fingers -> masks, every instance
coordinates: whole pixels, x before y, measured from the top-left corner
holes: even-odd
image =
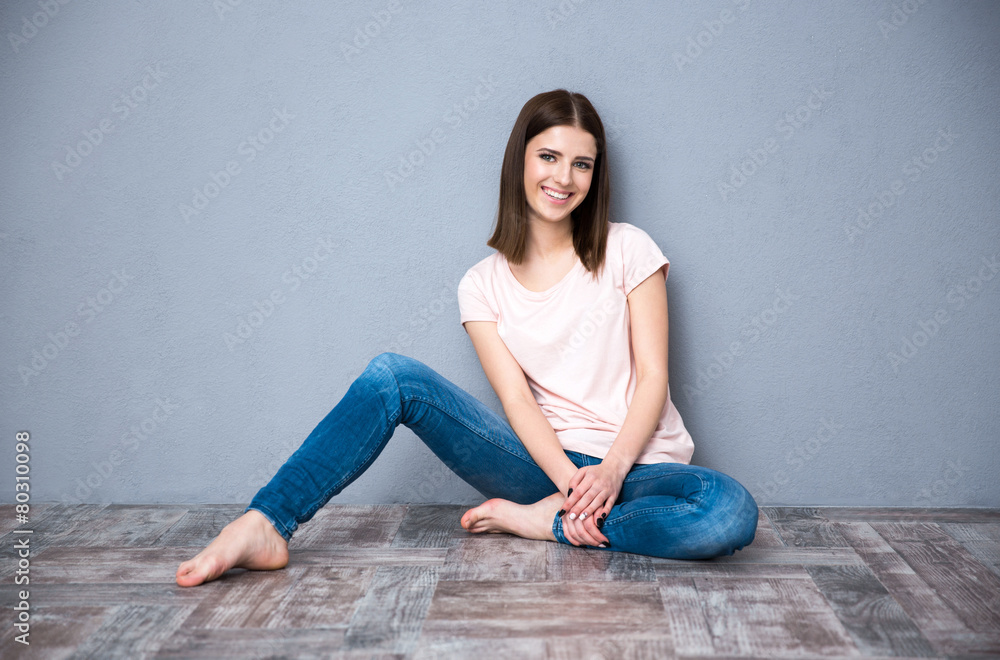
[[[578,520],[572,521],[563,520],[563,532],[565,537],[574,545],[583,545],[596,546],[609,543],[608,539],[600,530],[596,524],[592,519],[587,519],[583,521]]]

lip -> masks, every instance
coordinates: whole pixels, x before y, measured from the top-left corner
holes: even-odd
[[[572,197],[575,193],[570,192],[557,189],[547,186],[541,186],[544,195],[551,203],[559,205],[563,205],[567,203]],[[555,199],[544,192],[545,189],[548,189],[560,194],[568,194],[568,197],[566,199],[560,200]]]

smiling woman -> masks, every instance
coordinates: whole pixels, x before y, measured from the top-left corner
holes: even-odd
[[[610,181],[604,128],[587,97],[559,89],[530,98],[516,120],[504,154],[496,229],[487,244],[497,251],[469,268],[457,287],[460,317],[487,377],[502,404],[506,419],[422,362],[391,351],[376,355],[342,398],[248,506],[207,548],[177,569],[177,583],[188,587],[216,578],[231,567],[265,570],[285,567],[292,533],[372,465],[400,423],[408,427],[454,472],[490,499],[464,513],[460,524],[471,533],[508,533],[531,539],[679,559],[703,559],[732,554],[754,540],[758,508],[750,493],[734,479],[712,469],[689,465],[694,444],[670,398],[667,371],[668,316],[665,283],[670,263],[650,236],[636,225],[608,220]]]

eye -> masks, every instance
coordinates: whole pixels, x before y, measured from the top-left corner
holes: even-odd
[[[580,161],[575,164],[584,166],[580,169],[587,170],[591,169],[591,165],[589,163],[582,161]]]
[[[553,158],[554,160],[554,156],[551,154],[544,153],[539,156],[543,159],[549,158]],[[545,161],[548,162],[552,162],[550,161]]]

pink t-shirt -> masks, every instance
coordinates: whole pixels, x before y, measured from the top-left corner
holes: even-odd
[[[601,277],[595,281],[578,258],[570,272],[559,282],[543,292],[532,292],[516,280],[505,257],[497,251],[467,270],[457,287],[461,321],[496,321],[498,334],[522,369],[534,396],[564,449],[602,458],[607,454],[623,424],[635,390],[637,375],[632,349],[627,294],[661,267],[666,278],[670,263],[647,232],[631,224],[611,222],[609,228],[605,267]],[[671,399],[669,393],[653,435],[635,463],[644,464],[666,462],[689,463],[694,450],[693,441]]]

